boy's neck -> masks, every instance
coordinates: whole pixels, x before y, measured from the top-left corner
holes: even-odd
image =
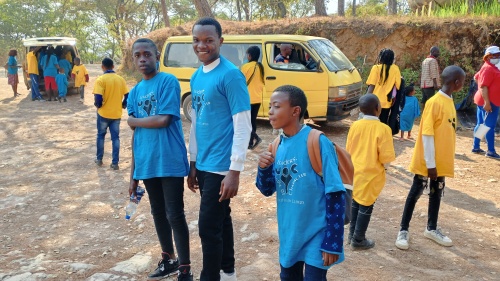
[[[454,92],[452,88],[447,85],[443,85],[443,87],[439,90],[451,97],[453,92]]]
[[[145,80],[149,80],[155,77],[159,72],[155,69],[155,70],[148,74],[143,74],[143,79]]]
[[[291,137],[295,135],[303,128],[304,124],[298,123],[296,123],[288,127],[283,127],[283,132],[287,137]]]

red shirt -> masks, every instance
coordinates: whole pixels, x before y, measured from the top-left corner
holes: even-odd
[[[489,61],[485,61],[479,72],[476,73],[474,77],[478,84],[478,89],[474,97],[474,103],[480,106],[484,106],[484,100],[482,96],[482,92],[481,87],[486,86],[488,89],[488,91],[490,102],[497,106],[500,106],[500,70],[496,66],[491,64]]]

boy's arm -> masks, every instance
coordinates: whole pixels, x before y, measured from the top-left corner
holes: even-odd
[[[391,162],[395,160],[395,151],[392,137],[392,133],[390,127],[383,125],[383,131],[384,129],[382,136],[378,145],[379,161],[385,166],[386,166]]]
[[[127,122],[130,127],[152,128],[161,128],[170,126],[170,125],[172,121],[172,115],[153,115],[155,116],[151,116],[143,118],[136,118],[130,115],[127,121]]]
[[[422,137],[424,152],[424,157],[428,171],[428,177],[433,180],[437,180],[437,174],[435,158],[435,153],[434,136],[430,135],[423,135]]]
[[[332,254],[339,255],[343,253],[344,220],[345,212],[345,191],[336,191],[338,192],[326,193],[326,216],[327,224],[324,238],[321,247],[321,251]]]
[[[271,165],[265,168],[258,167],[257,175],[256,180],[256,186],[263,195],[267,197],[273,195],[276,190],[276,185],[274,171],[274,164],[271,164]]]
[[[129,192],[129,196],[133,195],[136,196],[136,193],[138,184],[138,180],[135,180],[134,177],[135,166],[134,149],[134,135],[135,131],[132,132],[131,145],[131,166],[130,177]]]

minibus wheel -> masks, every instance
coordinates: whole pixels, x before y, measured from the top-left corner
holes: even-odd
[[[192,101],[192,97],[189,93],[189,95],[187,95],[183,101],[183,105],[182,103],[183,108],[183,112],[185,117],[191,122],[191,117]]]

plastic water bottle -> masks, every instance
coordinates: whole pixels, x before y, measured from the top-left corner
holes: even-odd
[[[137,187],[136,196],[133,195],[133,193],[130,197],[130,198],[129,202],[125,209],[126,212],[125,217],[126,220],[130,220],[130,219],[135,213],[138,205],[143,195],[144,195],[145,189],[139,186]]]

